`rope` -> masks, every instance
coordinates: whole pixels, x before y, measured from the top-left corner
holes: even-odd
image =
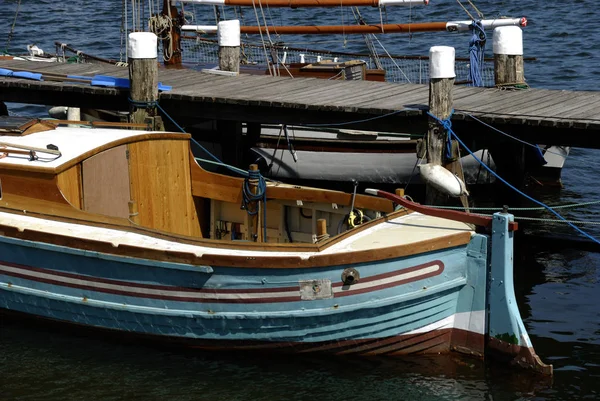
[[[474,21],[470,26],[472,34],[469,44],[470,65],[469,70],[469,80],[473,83],[468,86],[473,86],[480,87],[484,86],[482,75],[483,73],[483,67],[486,39],[486,35],[481,21]]]
[[[533,148],[539,149],[539,146],[535,144],[530,143],[513,136],[502,131],[488,124],[472,115],[468,114],[465,114],[469,117],[483,125],[491,129],[516,141],[524,144]],[[552,154],[563,157],[564,155],[554,152],[547,150],[544,152],[551,154]]]
[[[309,127],[328,127],[341,126],[362,123],[367,122],[394,115],[399,113],[403,111],[404,110],[399,110],[380,116],[378,116],[366,119],[338,123],[320,124],[294,124],[297,125]]]
[[[542,202],[535,199],[521,191],[509,183],[501,177],[489,167],[482,162],[461,140],[450,128],[451,135],[458,141],[461,146],[469,152],[473,158],[500,181],[519,194],[537,204],[543,207],[552,213],[560,219],[568,224],[578,232],[598,244],[600,244],[600,240],[599,240],[582,230],[578,227],[572,223],[568,221],[552,208]],[[435,119],[442,125],[442,120],[439,119],[429,112],[428,111],[428,115]]]
[[[270,65],[267,51],[264,38],[263,39],[262,29],[259,29],[259,32],[264,53],[265,59],[269,72],[270,76],[276,76],[275,72],[271,70],[271,65]],[[255,0],[253,0],[252,3],[255,16],[257,23],[258,26],[261,27],[260,18],[259,20],[258,12],[256,7]],[[265,30],[266,28],[268,33],[268,28],[265,24]],[[260,5],[260,0],[258,0],[258,1]]]
[[[326,234],[318,235],[316,237],[316,243],[317,243],[321,242],[330,238],[330,235],[328,233],[324,233]]]
[[[554,209],[562,209],[575,208],[593,205],[600,204],[600,201],[590,201],[592,202],[587,202],[572,204],[550,206]],[[510,210],[513,211],[537,211],[546,210],[546,207],[527,207],[515,208],[511,207]],[[502,209],[502,207],[469,207],[470,210],[493,211],[498,211]],[[460,206],[431,206],[440,209],[450,209],[463,210],[467,208]]]
[[[258,214],[259,208],[259,202],[263,201],[263,241],[267,241],[267,229],[266,220],[267,216],[266,209],[266,182],[259,170],[248,170],[248,176],[244,180],[242,191],[242,202],[241,209],[246,210],[250,216],[254,216]],[[255,210],[250,208],[250,207],[252,203],[256,204]]]
[[[475,20],[475,18],[473,16],[461,2],[460,0],[457,0],[457,2],[463,9],[467,14],[471,20]]]
[[[19,0],[17,4],[14,20],[7,38],[7,40],[5,52],[8,53],[10,43],[12,39],[14,34],[14,30],[18,16],[20,8],[21,2],[21,0]]]
[[[171,33],[173,25],[172,17],[171,19],[169,16],[158,14],[149,18],[148,22],[149,28],[151,32],[155,33],[159,40],[163,41],[163,57],[164,61],[168,61],[172,58],[173,54],[173,39]],[[166,48],[164,48],[165,41],[167,44]]]

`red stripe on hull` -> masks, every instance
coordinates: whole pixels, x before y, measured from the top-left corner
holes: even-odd
[[[299,286],[291,287],[251,289],[194,289],[171,286],[149,285],[117,280],[99,278],[81,275],[2,262],[2,265],[32,273],[28,274],[0,270],[0,274],[48,284],[78,289],[132,297],[185,302],[208,303],[245,303],[252,304],[256,303],[295,302],[301,301]],[[333,283],[332,288],[342,288],[341,292],[334,293],[334,297],[341,297],[368,293],[390,288],[439,275],[444,271],[444,265],[441,261],[436,260],[431,262],[392,272],[372,276],[360,280],[359,285],[380,280],[388,279],[428,268],[432,266],[438,266],[438,270],[406,279],[354,290],[350,285],[346,291],[343,282]],[[113,289],[94,286],[94,283],[118,286],[135,289],[144,289],[168,292],[176,292],[193,295],[212,295],[216,298],[205,298],[189,297],[183,295],[152,294],[129,291],[125,289]],[[289,296],[246,298],[217,298],[220,295],[232,295],[269,294],[290,292]],[[71,283],[59,280],[59,278],[87,281],[90,285]],[[55,279],[36,277],[35,273],[57,276]]]

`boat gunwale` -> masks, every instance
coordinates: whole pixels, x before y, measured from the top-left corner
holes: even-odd
[[[112,242],[53,233],[47,233],[33,229],[21,228],[0,223],[0,233],[5,237],[93,251],[120,256],[194,265],[214,265],[226,267],[281,268],[310,268],[373,262],[377,261],[410,256],[462,246],[468,244],[472,235],[472,231],[465,231],[406,244],[352,251],[342,249],[338,252],[319,254],[324,250],[373,226],[381,224],[400,216],[412,214],[405,210],[399,210],[336,236],[323,243],[317,244],[288,244],[227,241],[192,237],[167,233],[142,227],[124,226],[107,223],[101,223],[78,219],[41,215],[37,213],[27,213],[28,216],[66,223],[91,225],[100,229],[113,229],[163,240],[180,242],[185,244],[223,249],[236,249],[245,251],[268,252],[297,252],[299,255],[226,255],[211,253],[205,253],[200,256],[190,252],[171,250],[163,250],[119,243],[116,247]],[[0,211],[17,215],[25,215],[16,211],[0,207]],[[306,257],[302,257],[301,253],[314,253]]]

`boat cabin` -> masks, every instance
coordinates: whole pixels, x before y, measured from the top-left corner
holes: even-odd
[[[190,135],[183,133],[155,132],[130,129],[113,129],[94,126],[61,126],[56,121],[9,117],[0,120],[0,207],[19,211],[121,226],[138,227],[183,237],[273,243],[314,243],[348,229],[348,224],[364,222],[394,210],[391,201],[375,197],[287,185],[272,182],[266,183],[266,212],[262,209],[265,203],[251,200],[244,206],[244,186],[247,193],[256,194],[260,189],[256,181],[210,172],[202,168],[190,150]],[[353,204],[357,214],[353,219],[348,219]]]

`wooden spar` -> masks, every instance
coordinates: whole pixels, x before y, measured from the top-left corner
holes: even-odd
[[[374,7],[389,6],[407,6],[428,5],[430,0],[177,0],[182,3],[190,3],[206,5],[218,5],[241,6],[253,7],[258,5],[268,7],[288,7],[292,8],[311,7],[370,6]]]
[[[473,21],[451,21],[449,22],[433,22],[402,24],[392,24],[352,25],[334,25],[312,26],[241,26],[240,30],[242,34],[258,34],[262,33],[291,34],[366,34],[399,33],[429,32],[442,31],[454,32],[461,31],[468,31]],[[483,28],[492,28],[500,26],[526,26],[528,21],[524,18],[519,18],[487,20],[482,20]],[[188,31],[198,31],[206,33],[212,33],[216,32],[216,27],[204,26],[184,25],[181,30]]]
[[[420,213],[426,215],[443,218],[489,228],[491,227],[493,219],[492,217],[445,209],[439,209],[432,207],[422,205],[408,200],[400,196],[384,191],[373,189],[365,189],[365,193],[385,198],[393,202],[406,208]],[[516,231],[518,228],[518,222],[509,222],[509,231]]]

